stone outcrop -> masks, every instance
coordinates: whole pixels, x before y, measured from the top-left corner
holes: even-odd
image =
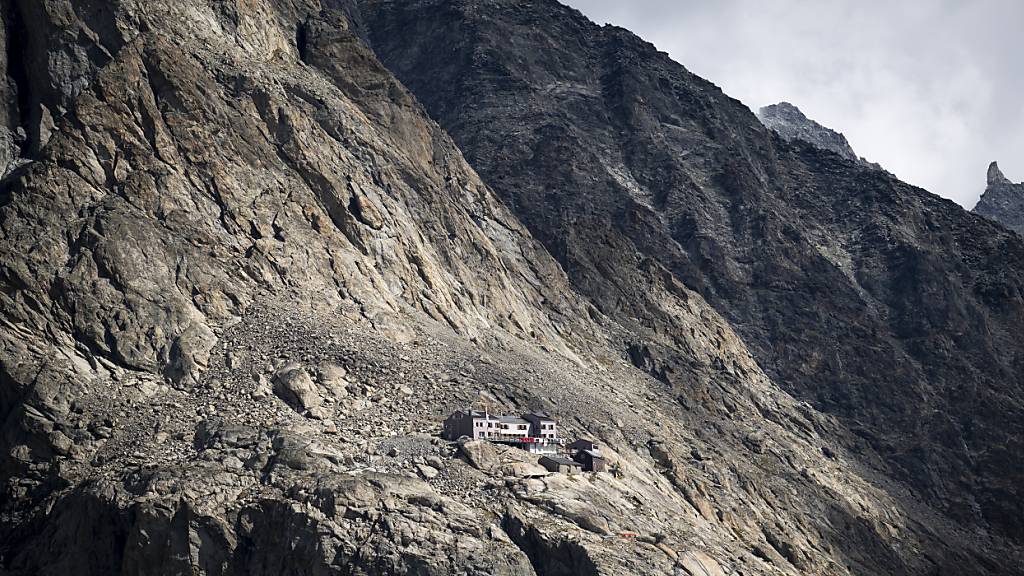
[[[1013,184],[1002,172],[999,167],[997,162],[993,161],[990,165],[987,171],[987,185],[990,186]]]
[[[401,339],[420,321],[482,343],[503,333],[571,354],[570,319],[583,316],[558,266],[468,167],[457,148],[351,31],[343,12],[316,3],[87,1],[2,2],[8,39],[4,75],[8,108],[0,137],[18,141],[3,159],[9,168],[0,192],[0,377],[3,573],[71,573],[181,573],[276,573],[307,572],[356,552],[356,533],[320,548],[317,533],[348,530],[330,525],[280,486],[261,501],[245,500],[238,493],[288,470],[337,474],[340,457],[308,448],[307,415],[322,429],[338,429],[338,370],[325,370],[315,384],[306,368],[285,370],[237,359],[247,350],[214,351],[225,331],[261,307],[338,312],[351,323]],[[216,462],[205,461],[211,441],[194,420],[227,411],[242,420],[236,405],[254,399],[276,406],[271,389],[283,399],[273,418],[299,418],[253,447],[226,442]],[[245,361],[247,393],[205,377],[215,360],[238,371]],[[461,544],[432,569],[443,574],[487,560],[456,559],[468,550]],[[371,568],[380,573],[421,570],[430,561],[391,558]],[[288,533],[306,546],[292,558],[263,544]],[[376,516],[365,523],[365,532],[379,538]],[[266,430],[272,422],[248,418],[249,427]],[[153,495],[150,481],[174,486]],[[505,557],[507,553],[474,553],[482,559]],[[353,562],[378,562],[362,551]]]
[[[1001,171],[997,162],[992,162],[988,168],[987,177],[987,187],[974,208],[973,212],[997,222],[1019,234],[1024,234],[1024,183],[1015,183],[1009,180]]]

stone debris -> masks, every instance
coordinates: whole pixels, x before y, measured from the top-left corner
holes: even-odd
[[[1017,464],[1005,427],[938,414],[922,421],[910,407],[958,407],[914,372],[933,359],[937,376],[975,374],[971,402],[1012,417],[1015,404],[985,387],[1015,373],[1013,338],[972,342],[972,334],[1017,334],[991,310],[1018,310],[1020,242],[958,216],[881,176],[770,141],[747,110],[618,28],[598,27],[556,2],[111,0],[40,0],[5,4],[4,115],[0,115],[0,439],[0,574],[46,574],[667,574],[676,575],[1013,573],[1023,562],[1018,545],[987,530],[1015,524],[1020,498],[976,499],[960,485],[1001,492],[1016,486],[992,471]],[[609,471],[590,474],[549,473],[525,450],[441,439],[441,421],[454,410],[483,402],[505,413],[550,412],[565,436],[599,440]],[[906,394],[887,420],[863,408],[888,392]],[[820,411],[790,393],[870,419],[866,426]],[[889,434],[879,421],[942,434]],[[904,489],[903,472],[921,475],[921,495]],[[923,442],[932,437],[955,440],[955,454]],[[875,274],[895,258],[907,277]],[[833,389],[822,377],[858,376]],[[584,131],[578,117],[607,123]],[[408,78],[415,97],[384,65]],[[922,285],[920,270],[945,283]],[[967,520],[948,521],[944,504]],[[467,146],[459,149],[438,121]],[[451,35],[424,43],[420,34]]]
[[[306,370],[297,364],[290,364],[279,370],[274,375],[274,392],[287,404],[300,413],[320,407],[323,400],[316,386]]]

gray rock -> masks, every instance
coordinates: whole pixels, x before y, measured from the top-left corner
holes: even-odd
[[[51,446],[56,453],[63,455],[69,455],[71,452],[74,445],[71,439],[60,431],[53,431],[49,437]]]
[[[347,372],[344,367],[338,365],[333,363],[323,363],[317,367],[317,382],[331,396],[335,398],[347,397],[348,393],[347,387],[351,384],[346,380]]]
[[[1024,357],[1024,340],[994,336],[1020,333],[1024,302],[1024,240],[882,171],[799,140],[788,142],[769,131],[748,108],[624,29],[598,25],[556,2],[440,5],[439,0],[406,2],[363,2],[363,20],[376,53],[452,136],[479,174],[570,272],[572,287],[592,303],[591,320],[615,322],[629,333],[618,355],[670,388],[681,404],[737,420],[748,414],[722,380],[751,378],[762,367],[774,385],[837,420],[784,419],[784,426],[833,435],[870,467],[879,467],[945,516],[1024,541],[1024,498],[1009,496],[1000,486],[1024,486],[1024,452],[1010,449],[981,463],[973,455],[1019,443],[1010,423],[1024,421],[1024,404],[1016,400],[1024,381],[1018,359]],[[638,412],[650,405],[642,390],[632,400]],[[830,133],[845,156],[853,154],[837,134]],[[978,385],[958,393],[966,373]],[[864,572],[887,571],[891,564],[882,561]],[[865,544],[839,537],[837,547]],[[997,407],[980,419],[976,406]]]
[[[439,475],[439,471],[435,468],[424,464],[417,465],[417,469],[422,477],[428,480],[434,479]]]
[[[767,127],[771,129],[787,140],[801,140],[822,149],[831,151],[847,159],[862,162],[850,145],[844,135],[828,128],[808,118],[795,106],[787,102],[783,102],[763,107],[757,113],[758,119]]]
[[[996,162],[992,162],[989,167],[987,177],[987,187],[974,208],[973,212],[997,222],[1019,234],[1024,235],[1024,183],[1015,183],[1006,178]]]
[[[274,393],[295,410],[301,412],[319,407],[323,401],[315,384],[305,369],[297,365],[287,365],[274,374]]]
[[[492,443],[482,440],[466,440],[459,442],[458,446],[461,453],[472,466],[483,471],[489,471],[495,468],[500,462],[497,451]]]
[[[747,110],[619,28],[596,26],[557,2],[111,0],[42,0],[5,3],[0,74],[0,162],[7,173],[0,192],[0,572],[6,574],[454,574],[653,574],[673,571],[674,550],[698,546],[724,561],[731,573],[799,572],[1014,574],[1023,561],[1012,531],[1019,514],[1015,388],[1020,242],[999,228],[961,214],[877,172],[771,136]],[[623,473],[529,476],[536,455],[488,444],[456,461],[451,445],[407,431],[437,432],[444,415],[482,399],[512,414],[530,406],[557,412],[566,434],[598,438]],[[760,453],[742,444],[755,433],[771,434]],[[459,138],[458,148],[427,111]],[[414,97],[384,64],[407,79]]]
[[[698,551],[688,551],[683,553],[679,559],[679,563],[687,572],[691,576],[725,576],[725,573],[714,559],[702,552]]]

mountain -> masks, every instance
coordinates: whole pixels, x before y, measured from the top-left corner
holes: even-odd
[[[992,162],[988,169],[987,180],[987,187],[972,212],[993,220],[1020,234],[1024,234],[1024,183],[1016,184],[1005,177],[999,168],[997,162]]]
[[[415,451],[390,465],[369,465],[383,440],[436,418],[416,402],[458,402],[441,392],[481,359],[473,344],[507,336],[571,359],[573,342],[589,340],[586,309],[568,290],[562,271],[466,164],[456,147],[348,28],[343,12],[321,12],[318,4],[167,2],[5,2],[5,32],[12,44],[4,71],[18,108],[4,129],[30,137],[0,191],[0,404],[3,486],[0,559],[3,574],[277,574],[319,571],[344,560],[354,569],[391,573],[435,559],[437,574],[477,565],[480,572],[527,569],[527,557],[507,540],[485,538],[490,520],[396,471]],[[418,322],[458,342],[405,351]],[[399,529],[436,558],[393,552]],[[427,438],[405,439],[418,452],[439,451]],[[369,529],[387,520],[395,534]],[[283,537],[297,543],[294,549],[272,543]]]
[[[802,140],[824,150],[829,150],[847,159],[855,161],[860,160],[843,134],[839,133],[808,118],[795,106],[786,101],[760,108],[757,114],[758,119],[767,127],[777,133],[787,141]]]
[[[1024,312],[1021,239],[946,201],[884,173],[798,140],[788,142],[765,128],[747,108],[624,29],[594,26],[579,13],[553,2],[479,4],[425,0],[402,2],[366,1],[363,5],[370,42],[383,61],[453,137],[471,164],[559,261],[575,287],[608,316],[651,333],[635,345],[647,352],[633,359],[679,391],[693,386],[684,356],[671,338],[687,330],[668,313],[677,303],[653,289],[665,275],[698,292],[733,327],[766,374],[786,392],[841,420],[857,439],[848,447],[963,525],[975,525],[1020,542],[1024,535],[1017,487],[1024,485],[1020,455],[1024,348],[1016,337]]]
[[[1020,237],[887,175],[769,131],[744,107],[623,29],[597,26],[556,1],[152,0],[3,2],[0,228],[0,573],[16,575],[548,574],[1019,574],[1021,565],[1020,355],[1022,242]],[[597,439],[617,473],[546,474],[521,451],[500,445],[440,441],[441,422],[451,411],[482,405],[501,413],[547,410],[567,437]]]

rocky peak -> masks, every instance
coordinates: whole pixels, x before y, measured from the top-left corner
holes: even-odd
[[[1000,169],[997,161],[993,161],[988,168],[987,177],[987,181],[989,186],[1001,184],[1013,184],[1010,180],[1006,178]]]
[[[1008,179],[1000,169],[997,162],[993,161],[990,165],[987,172],[987,187],[974,209],[973,212],[993,220],[1019,233],[1024,234],[1024,183],[1015,183]]]
[[[787,141],[798,140],[807,142],[819,148],[832,151],[847,159],[858,161],[862,161],[856,154],[843,134],[824,126],[809,118],[796,106],[787,102],[780,103],[763,107],[758,111],[757,116],[764,125],[777,133]]]

